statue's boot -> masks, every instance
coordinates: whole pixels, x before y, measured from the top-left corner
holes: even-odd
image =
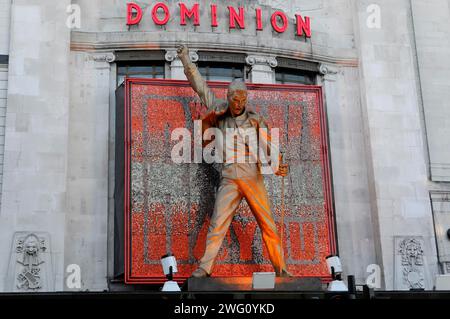
[[[209,275],[203,268],[200,267],[194,271],[191,276],[195,278],[203,278],[210,277],[210,273]]]

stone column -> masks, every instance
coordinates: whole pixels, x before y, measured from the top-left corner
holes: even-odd
[[[366,270],[369,265],[376,264],[376,260],[374,244],[374,236],[371,217],[370,201],[367,189],[367,166],[365,158],[363,133],[362,132],[360,97],[358,84],[358,72],[356,67],[345,67],[322,63],[319,67],[318,85],[322,85],[324,98],[324,107],[327,118],[329,139],[329,150],[333,175],[333,182],[337,237],[339,246],[339,255],[342,262],[344,274],[353,274],[358,284],[366,282],[367,275]],[[354,83],[354,85],[346,85],[346,83]]]
[[[426,132],[427,149],[424,150],[429,152],[429,169],[432,181],[450,183],[450,140],[447,136],[450,136],[450,85],[449,81],[450,75],[450,12],[449,8],[450,4],[448,0],[437,0],[433,1],[419,0],[411,0],[414,28],[414,37],[417,53],[418,82],[421,87],[422,100]]]
[[[35,0],[12,0],[9,71],[8,82],[8,106],[6,118],[5,151],[2,200],[0,216],[0,291],[5,291],[6,273],[7,263],[11,252],[14,233],[19,231],[46,232],[52,244],[50,253],[55,274],[54,287],[46,286],[46,291],[63,290],[65,269],[64,264],[64,228],[67,209],[66,202],[66,189],[68,150],[69,98],[70,86],[69,75],[70,29],[65,26],[66,8],[72,1],[64,0],[50,2]]]
[[[79,290],[102,291],[108,287],[107,283],[108,213],[108,154],[110,98],[110,68],[116,57],[110,52],[89,53],[72,51],[71,56],[71,65],[70,74],[71,88],[70,101],[71,99],[68,145],[67,186],[67,214],[65,222],[65,238],[64,261],[65,267],[79,267],[80,273],[82,279],[79,285],[73,283],[66,286],[64,290]]]
[[[360,58],[360,87],[366,148],[371,206],[372,210],[378,262],[383,271],[385,290],[413,288],[418,285],[417,280],[405,284],[403,277],[398,274],[403,272],[406,261],[401,262],[400,245],[406,240],[413,239],[417,240],[416,248],[421,250],[420,257],[415,265],[423,264],[423,282],[419,283],[426,289],[432,289],[434,277],[437,271],[437,255],[427,178],[427,157],[423,130],[420,113],[420,84],[417,80],[411,10],[411,2],[406,0],[392,1],[384,0],[378,1],[382,14],[381,27],[374,27],[366,23],[369,16],[366,9],[374,3],[370,0],[354,1],[355,15],[355,42]],[[390,26],[390,21],[395,21],[395,27]]]
[[[10,31],[10,23],[11,15],[10,17],[11,9],[11,0],[0,0],[0,13],[1,11],[0,18],[0,55],[8,55],[9,53]]]
[[[246,63],[251,66],[250,80],[252,83],[271,84],[275,83],[275,74],[273,70],[278,64],[276,58],[271,56],[266,56],[250,55],[246,57]]]
[[[440,269],[443,274],[450,274],[450,191],[434,191],[429,195],[431,196],[433,213],[434,219],[434,223],[436,231],[436,242],[438,247],[439,261]]]
[[[184,68],[181,61],[177,56],[177,50],[175,49],[168,49],[165,56],[166,61],[170,62],[170,79],[175,80],[187,80],[187,79],[184,73]],[[190,56],[191,60],[193,63],[197,62],[199,58],[197,52],[194,50],[190,50]]]

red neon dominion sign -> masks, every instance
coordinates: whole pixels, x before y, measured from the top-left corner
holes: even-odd
[[[177,141],[171,141],[171,132],[176,128],[193,129],[193,123],[205,110],[187,81],[150,80],[146,79],[127,79],[125,90],[125,250],[125,283],[160,283],[164,281],[160,258],[169,252],[176,256],[179,271],[174,279],[182,281],[190,276],[204,252],[209,219],[213,209],[219,175],[213,164],[176,164],[171,161],[171,150]],[[272,211],[280,233],[283,228],[283,248],[288,270],[296,276],[329,278],[325,257],[336,252],[335,232],[326,123],[323,105],[321,88],[317,86],[261,85],[248,84],[248,108],[255,110],[266,118],[271,127],[280,129],[280,145],[286,151],[285,160],[290,166],[290,174],[285,179],[285,195],[284,224],[281,226],[281,177],[265,175],[265,182],[271,201]],[[244,200],[236,214],[219,253],[213,275],[219,277],[251,276],[253,272],[273,270],[256,221]],[[225,98],[227,83],[211,82],[210,87],[219,98]]]
[[[246,29],[246,19],[249,19],[251,13],[246,11],[244,7],[240,7],[236,8],[232,6],[227,6],[228,18],[227,22],[230,29]],[[201,8],[198,2],[189,8],[183,3],[179,3],[179,9],[175,10],[179,13],[179,22],[181,26],[186,25],[188,19],[192,21],[193,25],[197,26],[201,26],[200,15]],[[153,22],[157,25],[162,26],[166,25],[170,19],[172,14],[168,5],[162,2],[157,2],[152,8],[151,13]],[[289,20],[285,13],[281,11],[276,11],[266,15],[270,16],[270,24],[274,31],[279,33],[283,33],[289,28]],[[144,14],[141,5],[134,3],[127,3],[127,25],[136,25],[141,22]],[[295,19],[296,24],[295,28],[297,36],[311,37],[311,20],[309,17],[296,14]],[[260,8],[256,8],[252,15],[251,19],[256,20],[256,30],[261,31],[265,28],[263,17],[267,14]],[[218,8],[216,4],[211,4],[209,8],[210,23],[211,27],[218,27],[219,23],[218,18]]]

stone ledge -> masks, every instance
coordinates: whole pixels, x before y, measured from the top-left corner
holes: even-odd
[[[187,280],[187,291],[197,292],[204,291],[255,291],[252,288],[252,277],[223,277],[201,278],[194,278],[192,277]],[[264,291],[291,291],[289,292],[298,291],[323,291],[322,282],[320,278],[283,278],[277,277],[275,283],[275,288]],[[262,290],[255,290],[260,291]]]

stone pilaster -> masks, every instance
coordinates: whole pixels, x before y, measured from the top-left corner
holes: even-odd
[[[275,57],[269,56],[250,55],[246,57],[246,63],[251,66],[250,81],[253,83],[271,84],[275,83],[275,74],[273,68],[277,67],[278,63]]]
[[[184,73],[184,68],[180,59],[178,58],[176,49],[170,49],[166,51],[166,53],[165,58],[167,62],[170,62],[170,78],[174,80],[187,80],[187,79]],[[193,63],[197,62],[199,58],[197,52],[194,50],[190,50],[190,56],[191,60]]]

